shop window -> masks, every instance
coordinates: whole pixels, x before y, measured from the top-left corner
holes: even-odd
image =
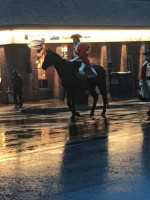
[[[61,56],[65,59],[69,58],[68,57],[68,48],[66,44],[63,44],[61,47]]]
[[[44,60],[45,55],[44,57],[44,51],[42,52],[39,54],[38,53],[37,59],[36,63],[37,62],[38,79],[39,81],[39,88],[48,88],[48,81],[46,75],[45,70],[42,69],[42,64]]]
[[[43,79],[39,80],[39,88],[48,88],[48,80],[46,79]]]

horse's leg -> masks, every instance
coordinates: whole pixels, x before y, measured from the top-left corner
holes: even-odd
[[[98,100],[98,96],[97,92],[96,92],[94,87],[89,89],[91,94],[93,98],[93,104],[91,108],[90,116],[94,116],[95,108],[96,110],[96,105]]]
[[[105,117],[106,109],[106,107],[108,103],[107,96],[106,85],[104,82],[103,87],[101,86],[103,85],[98,85],[99,89],[103,99],[103,110],[101,114],[102,117]]]
[[[150,118],[150,104],[149,106],[149,110],[147,112],[148,118]]]
[[[70,111],[72,111],[71,98],[71,97],[67,92],[67,104]]]
[[[75,99],[75,95],[73,94],[74,95],[67,94],[67,104],[69,108],[72,113],[72,115],[70,119],[72,120],[70,121],[74,121],[75,120],[75,116],[79,117],[80,115],[77,111],[76,113],[75,102],[76,102]]]
[[[80,113],[76,111],[76,94],[73,94],[72,99],[72,112],[74,116],[79,117],[80,117]]]

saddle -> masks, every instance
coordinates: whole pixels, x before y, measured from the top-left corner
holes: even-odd
[[[94,70],[94,65],[96,64],[93,63],[91,64],[89,64],[85,66],[85,71],[84,69],[85,75],[81,75],[78,71],[78,77],[83,80],[89,79],[97,76],[97,73],[95,69]]]

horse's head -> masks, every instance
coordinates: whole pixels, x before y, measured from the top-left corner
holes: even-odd
[[[42,65],[42,69],[46,70],[49,66],[54,65],[54,55],[55,53],[49,49],[47,50],[46,51],[46,55]]]

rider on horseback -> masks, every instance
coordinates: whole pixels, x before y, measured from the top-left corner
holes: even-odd
[[[88,64],[86,65],[90,64],[90,62],[88,58],[89,53],[87,51],[87,45],[83,43],[80,42],[80,38],[81,38],[83,37],[79,34],[75,34],[71,36],[71,39],[73,39],[73,45],[71,51],[71,56],[72,60],[71,58],[70,62],[79,61],[81,61],[82,62],[80,67],[79,70],[79,74],[81,75],[85,75],[85,70],[84,72],[86,64]]]

